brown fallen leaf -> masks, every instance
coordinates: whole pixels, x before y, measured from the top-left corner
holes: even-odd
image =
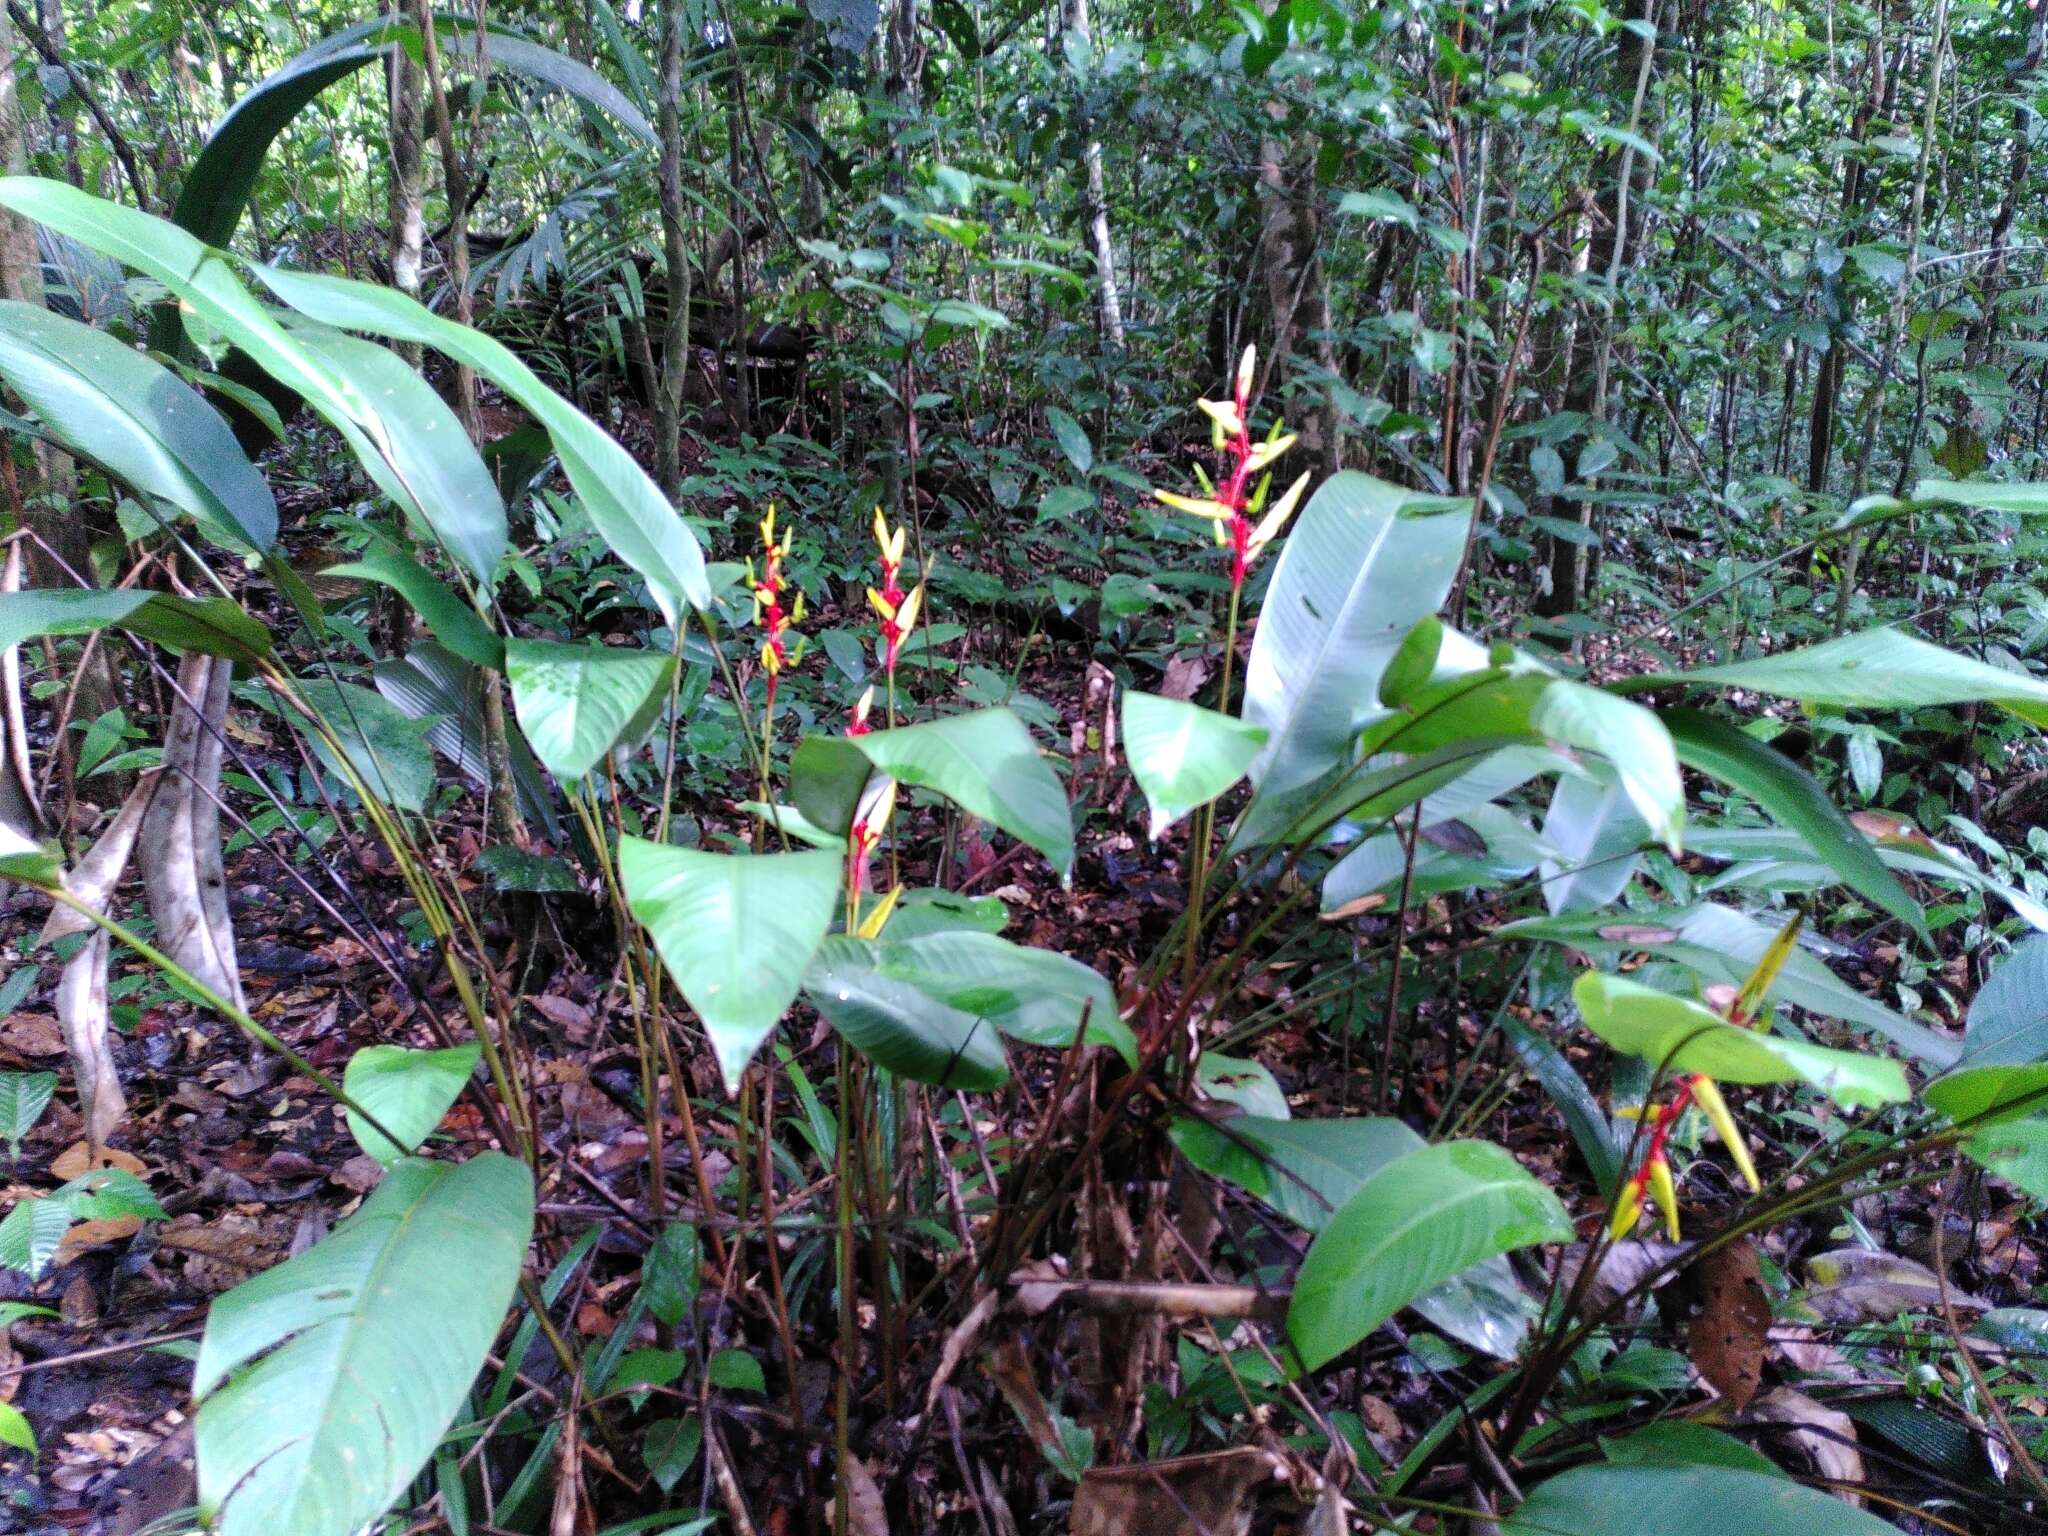
[[[1241,1447],[1122,1467],[1091,1467],[1077,1489],[1070,1517],[1070,1536],[1242,1536],[1250,1530],[1253,1514],[1252,1490],[1275,1476],[1276,1466],[1269,1454],[1254,1447]]]
[[[86,1251],[128,1239],[141,1229],[142,1218],[130,1215],[79,1222],[70,1228],[58,1245],[51,1263],[51,1268],[57,1268],[75,1260]]]
[[[890,1536],[891,1528],[886,1515],[883,1497],[871,1470],[857,1457],[848,1457],[846,1464],[847,1529],[851,1536]],[[826,1519],[836,1527],[836,1500],[828,1502]]]
[[[1688,1351],[1699,1373],[1740,1414],[1759,1391],[1772,1318],[1771,1305],[1762,1285],[1759,1259],[1754,1246],[1746,1239],[1707,1251],[1692,1266],[1701,1297],[1701,1310],[1689,1326]]]
[[[17,1012],[0,1019],[0,1050],[21,1057],[41,1058],[65,1054],[66,1047],[58,1021],[51,1015]]]
[[[50,1175],[61,1181],[68,1181],[99,1168],[118,1167],[139,1177],[146,1175],[147,1166],[142,1159],[131,1153],[102,1145],[94,1149],[87,1141],[79,1141],[68,1147],[54,1158],[50,1166]]]

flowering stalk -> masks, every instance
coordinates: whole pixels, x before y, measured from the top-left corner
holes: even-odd
[[[804,618],[804,598],[800,591],[787,609],[783,601],[788,589],[782,566],[791,549],[793,534],[785,530],[778,544],[776,533],[776,507],[772,504],[759,526],[762,547],[761,568],[757,574],[751,557],[746,564],[745,583],[754,599],[763,633],[759,659],[768,679],[762,729],[762,801],[769,799],[767,776],[774,710],[782,672],[802,660],[803,642],[799,637],[792,646],[788,637],[790,629]]]
[[[1655,1202],[1664,1220],[1668,1236],[1675,1241],[1679,1235],[1679,1219],[1667,1149],[1671,1133],[1690,1105],[1701,1108],[1752,1193],[1761,1192],[1759,1178],[1745,1137],[1714,1080],[1705,1073],[1683,1075],[1670,1101],[1655,1111],[1650,1121],[1649,1141],[1642,1164],[1616,1197],[1610,1221],[1610,1234],[1616,1241],[1634,1230],[1644,1211],[1646,1194]],[[1709,1001],[1722,1009],[1729,1024],[1760,1029],[1767,1022],[1763,1006],[1770,988],[1792,952],[1805,915],[1802,910],[1784,925],[1740,989],[1719,986],[1709,989]],[[1642,1117],[1648,1110],[1624,1111],[1623,1115]]]
[[[1264,441],[1254,441],[1249,428],[1250,394],[1256,371],[1256,349],[1248,346],[1238,364],[1229,401],[1198,400],[1198,407],[1210,418],[1212,447],[1220,457],[1218,480],[1212,484],[1198,467],[1196,473],[1208,495],[1194,498],[1156,489],[1153,496],[1169,508],[1211,521],[1217,545],[1230,550],[1230,587],[1218,709],[1229,711],[1242,590],[1248,573],[1261,552],[1285,528],[1307,486],[1310,475],[1303,473],[1269,510],[1265,510],[1271,485],[1270,467],[1298,440],[1277,422]],[[1192,982],[1207,873],[1208,848],[1213,834],[1213,806],[1204,806],[1198,814],[1193,832],[1184,954],[1185,981]]]
[[[923,581],[907,592],[899,585],[907,530],[900,526],[891,531],[879,505],[873,516],[873,534],[878,548],[882,586],[867,588],[867,598],[879,621],[877,657],[884,669],[888,693],[888,718],[891,728],[896,724],[895,677],[900,647],[915,626],[925,591]]]

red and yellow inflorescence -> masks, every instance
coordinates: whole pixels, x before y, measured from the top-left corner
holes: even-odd
[[[1213,447],[1223,458],[1221,479],[1212,486],[1198,468],[1207,496],[1196,498],[1158,490],[1152,494],[1168,508],[1212,521],[1218,546],[1230,548],[1232,591],[1240,590],[1252,564],[1267,545],[1282,532],[1305,490],[1311,475],[1303,473],[1264,514],[1271,481],[1270,467],[1297,442],[1296,434],[1285,434],[1277,421],[1266,439],[1254,441],[1249,428],[1250,393],[1256,370],[1256,349],[1247,347],[1237,371],[1230,401],[1199,400],[1198,405],[1211,421]],[[1255,477],[1259,478],[1256,493],[1250,491]]]
[[[777,510],[772,504],[759,526],[762,547],[760,568],[757,573],[752,558],[747,561],[745,583],[753,597],[763,632],[759,658],[768,678],[768,704],[771,711],[782,671],[800,662],[804,645],[801,637],[791,643],[790,630],[804,618],[804,598],[800,591],[786,608],[784,600],[788,587],[782,566],[791,549],[792,533],[785,530],[778,543],[776,529]]]
[[[922,581],[906,593],[899,583],[907,530],[903,527],[889,528],[881,509],[877,506],[873,520],[873,532],[878,547],[883,585],[867,588],[867,597],[879,620],[878,657],[887,673],[893,675],[901,645],[915,627],[925,590]]]

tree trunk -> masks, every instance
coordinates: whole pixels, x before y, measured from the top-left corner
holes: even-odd
[[[424,232],[424,195],[422,157],[422,72],[404,47],[392,48],[386,72],[390,122],[389,263],[394,287],[417,300],[421,297]],[[417,368],[423,360],[419,344],[400,342],[397,349]]]
[[[659,193],[667,283],[667,309],[660,386],[656,404],[657,479],[666,497],[678,498],[681,484],[681,417],[690,356],[690,311],[692,272],[684,222],[681,108],[683,39],[687,20],[682,0],[663,0],[660,11],[661,39],[659,95]]]
[[[1105,190],[1102,149],[1091,121],[1083,124],[1084,203],[1089,243],[1098,271],[1096,312],[1099,338],[1105,351],[1123,349],[1124,331]],[[1084,50],[1093,45],[1089,0],[1064,0],[1064,26]]]

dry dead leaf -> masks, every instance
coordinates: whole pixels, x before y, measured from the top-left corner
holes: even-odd
[[[1070,1518],[1070,1536],[1243,1536],[1250,1530],[1253,1513],[1252,1490],[1273,1477],[1277,1468],[1269,1454],[1254,1447],[1239,1447],[1184,1457],[1120,1467],[1091,1467],[1077,1489]]]
[[[882,1495],[871,1470],[858,1457],[848,1457],[846,1464],[847,1527],[851,1536],[890,1536],[890,1526],[887,1519]],[[827,1505],[827,1519],[836,1529],[836,1500]]]
[[[53,1178],[67,1182],[97,1168],[118,1167],[139,1177],[146,1175],[147,1167],[143,1160],[128,1152],[104,1146],[94,1147],[87,1141],[79,1141],[67,1148],[52,1161],[49,1172]]]
[[[0,1019],[0,1049],[21,1057],[42,1058],[64,1054],[66,1049],[60,1026],[52,1015],[17,1012]]]
[[[1746,1238],[1706,1252],[1692,1266],[1701,1295],[1701,1309],[1688,1330],[1688,1350],[1696,1368],[1738,1414],[1747,1407],[1761,1386],[1761,1373],[1773,1314],[1762,1284],[1759,1259],[1755,1248]]]
[[[1811,1398],[1785,1387],[1776,1387],[1754,1399],[1748,1416],[1754,1421],[1795,1426],[1787,1440],[1807,1457],[1822,1481],[1853,1487],[1865,1481],[1865,1471],[1853,1421],[1846,1414],[1827,1408]],[[1849,1503],[1860,1506],[1860,1500],[1846,1488],[1836,1489]]]
[[[57,1268],[75,1260],[84,1252],[129,1238],[141,1229],[142,1218],[130,1215],[79,1222],[70,1228],[60,1242],[51,1263],[51,1268]]]
[[[1931,1309],[1941,1305],[1942,1289],[1938,1276],[1925,1265],[1893,1254],[1860,1248],[1843,1248],[1816,1255],[1806,1263],[1810,1285],[1806,1300],[1826,1320],[1842,1323],[1889,1319],[1901,1312]],[[1992,1304],[1950,1285],[1947,1298],[1958,1309],[1987,1311]]]

